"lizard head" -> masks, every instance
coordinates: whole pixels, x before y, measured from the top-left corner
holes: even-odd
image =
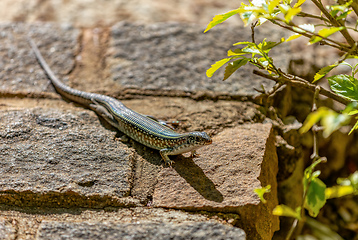
[[[208,133],[202,132],[190,132],[188,135],[187,140],[187,144],[194,146],[200,147],[201,146],[208,145],[212,143],[212,139],[206,134]]]
[[[178,145],[171,147],[173,148],[169,155],[175,155],[184,153],[189,152],[195,152],[195,150],[206,145],[208,145],[212,143],[212,139],[204,132],[189,132],[191,133],[186,133],[182,136],[181,140],[184,140],[179,144]]]

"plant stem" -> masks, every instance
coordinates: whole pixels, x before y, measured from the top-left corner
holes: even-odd
[[[311,156],[311,158],[313,161],[317,158],[319,158],[318,148],[317,133],[317,126],[315,123],[312,128],[313,138],[313,152]],[[312,113],[313,112],[317,110],[317,102],[319,98],[319,94],[321,89],[321,87],[317,85],[316,86],[314,94],[312,109]]]
[[[291,227],[285,239],[286,240],[290,240],[292,235],[298,224],[299,220],[296,218],[295,218]]]
[[[251,34],[252,42],[255,43],[255,31],[254,30],[258,22],[257,20],[256,22],[251,24]]]
[[[332,24],[333,26],[338,27],[344,26],[344,22],[342,21],[338,21],[332,16],[330,14],[324,7],[320,1],[316,0],[312,0],[312,1],[321,11],[329,20]],[[355,42],[353,38],[350,35],[347,30],[348,29],[343,29],[339,31],[342,33],[340,34],[342,34],[349,44],[349,45],[353,46],[353,45]]]
[[[351,6],[353,9],[353,10],[358,17],[358,2],[357,1],[353,1],[351,4]]]
[[[304,213],[305,199],[306,199],[308,190],[311,183],[311,178],[310,178],[307,184],[307,186],[304,190],[302,198],[301,209],[301,213],[300,211],[301,218],[299,219],[296,218],[293,223],[287,235],[286,240],[289,240],[291,237],[299,222],[302,220],[304,221],[305,211]],[[321,159],[319,156],[318,147],[317,133],[318,129],[316,124],[312,127],[313,137],[313,153],[311,156],[311,158],[313,162],[317,161],[317,163],[318,164]],[[317,109],[317,103],[319,99],[319,95],[321,90],[321,86],[316,86],[314,92],[313,102],[312,107],[312,112],[316,111]],[[322,159],[323,162],[323,157]]]
[[[304,36],[308,38],[312,38],[314,36],[319,37],[326,40],[321,40],[320,42],[321,44],[330,46],[341,50],[346,52],[350,50],[350,46],[345,45],[341,43],[328,38],[324,37],[312,32],[310,32],[292,23],[291,23],[288,25],[281,24],[280,22],[285,22],[282,20],[277,18],[275,19],[270,19],[271,22],[281,27]],[[296,28],[301,30],[303,31],[298,31],[294,29]]]
[[[269,74],[267,74],[257,70],[253,70],[254,75],[255,74],[274,81],[279,82],[283,82],[290,85],[306,89],[314,93],[317,85],[311,83],[301,78],[287,74],[280,76],[273,76]],[[319,91],[320,94],[332,99],[345,105],[349,105],[350,101],[336,94],[321,87]]]
[[[330,22],[328,19],[321,16],[319,16],[303,12],[300,12],[297,16],[305,18],[307,17],[321,20],[325,22],[331,23]]]

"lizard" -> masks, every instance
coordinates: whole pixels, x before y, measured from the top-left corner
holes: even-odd
[[[63,83],[53,72],[45,60],[37,46],[30,37],[28,41],[37,60],[58,93],[63,97],[77,103],[94,111],[100,116],[104,118],[108,123],[129,137],[146,146],[153,149],[159,150],[161,156],[166,164],[172,165],[173,161],[169,157],[169,155],[177,155],[191,151],[191,157],[197,156],[196,151],[200,147],[211,144],[212,140],[207,133],[198,131],[183,133],[178,133],[169,127],[164,125],[152,117],[146,116],[126,107],[122,102],[110,96],[86,92],[74,89]]]

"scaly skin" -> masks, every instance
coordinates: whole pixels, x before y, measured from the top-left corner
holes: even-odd
[[[148,147],[159,150],[164,162],[171,165],[172,163],[168,156],[181,154],[190,151],[193,157],[195,154],[195,150],[201,147],[212,143],[211,138],[204,132],[192,132],[180,134],[152,119],[134,111],[128,108],[122,103],[116,99],[108,96],[76,90],[66,85],[59,80],[52,71],[44,59],[36,45],[30,38],[29,41],[30,45],[38,61],[48,76],[58,93],[70,100],[78,103],[90,108],[101,116],[113,126],[133,139]]]

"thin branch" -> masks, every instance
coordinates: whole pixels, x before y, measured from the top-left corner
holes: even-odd
[[[358,2],[357,1],[353,1],[351,4],[351,6],[357,16],[358,16]]]
[[[255,33],[254,28],[257,26],[258,22],[257,20],[256,22],[251,24],[251,30],[252,34],[251,35],[252,39],[252,43],[255,43]]]
[[[282,89],[282,86],[286,84],[283,83],[276,83],[274,87],[272,87],[272,89],[266,93],[268,97],[272,97],[273,96],[281,89]]]
[[[344,26],[344,22],[342,21],[338,21],[332,16],[330,14],[324,7],[320,1],[316,0],[312,0],[312,1],[321,11],[329,20],[335,27],[339,27]],[[351,46],[355,43],[354,39],[351,37],[347,30],[347,29],[343,28],[345,29],[340,30],[341,33],[347,41]]]
[[[311,156],[311,158],[313,161],[319,158],[318,146],[317,135],[318,130],[316,124],[314,124],[313,128],[312,126],[313,140],[313,152]],[[316,86],[314,94],[313,102],[312,107],[312,112],[316,111],[317,109],[317,103],[319,98],[319,94],[321,89],[321,87],[317,85]]]
[[[286,240],[290,240],[292,235],[298,224],[299,220],[296,218],[295,218],[291,227],[285,239]]]
[[[356,32],[358,32],[357,28],[356,30],[357,25],[357,23],[355,27],[356,28],[350,27],[345,27],[348,29],[352,30]]]
[[[301,12],[296,16],[301,17],[307,18],[307,17],[321,20],[325,22],[331,23],[330,22],[327,18],[322,17],[324,16],[319,16],[303,12]]]
[[[287,74],[286,75],[288,76],[273,76],[269,74],[267,74],[257,70],[253,70],[254,75],[255,74],[274,81],[279,82],[283,82],[290,85],[306,89],[314,93],[317,85],[310,83],[307,81],[301,78]],[[319,91],[320,94],[332,99],[345,105],[349,105],[350,101],[340,96],[333,92],[327,90],[321,87]],[[289,76],[291,77],[286,77]]]
[[[308,31],[292,23],[289,23],[289,25],[285,25],[280,23],[281,22],[285,23],[284,21],[278,18],[274,19],[269,19],[272,23],[277,25],[281,27],[304,36],[308,38],[312,38],[314,36],[319,37],[326,40],[321,40],[320,43],[339,49],[343,51],[348,51],[350,50],[350,46],[345,45],[332,39],[318,35],[318,34],[312,32],[308,32]],[[294,28],[296,28],[301,30],[303,31],[299,31]]]
[[[352,48],[343,55],[341,57],[337,62],[337,65],[340,64],[347,59],[350,55],[354,55],[355,52],[357,48],[358,44],[358,42],[355,42],[355,43]]]
[[[292,26],[287,26],[273,20],[270,20],[272,23],[277,25],[281,27],[304,36],[308,38],[310,38],[315,34],[310,33],[309,35],[307,32],[303,32],[295,30]],[[338,45],[334,45],[330,43],[326,42],[328,41],[321,40],[320,43],[324,44],[322,45],[327,45],[341,50],[342,51],[346,51],[350,48],[349,47],[345,46],[342,47]]]

